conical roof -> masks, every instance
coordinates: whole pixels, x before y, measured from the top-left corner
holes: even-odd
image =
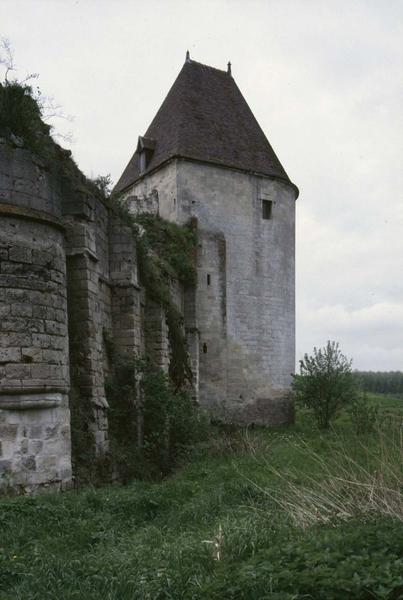
[[[291,183],[284,169],[236,84],[230,72],[224,71],[187,59],[172,87],[148,129],[142,141],[150,142],[153,147],[152,156],[141,176],[155,169],[173,157],[181,157],[225,166],[275,177]],[[138,147],[115,187],[115,191],[121,191],[133,183],[140,175],[140,169]]]

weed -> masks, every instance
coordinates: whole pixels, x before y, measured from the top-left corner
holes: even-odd
[[[296,503],[299,489],[321,490],[316,485],[336,475],[346,480],[353,474],[356,481],[367,482],[365,472],[381,481],[378,471],[383,471],[383,488],[398,489],[399,427],[388,431],[384,425],[380,433],[357,436],[346,417],[335,422],[334,428],[324,433],[318,429],[307,411],[294,427],[273,430],[257,429],[245,431],[214,427],[212,448],[206,442],[204,448],[172,476],[159,482],[135,481],[125,486],[113,485],[98,489],[91,488],[34,498],[5,498],[0,501],[0,598],[6,600],[98,599],[117,600],[250,600],[254,599],[281,600],[400,600],[403,592],[403,523],[392,511],[364,510],[369,498],[368,490],[352,496],[353,486],[347,486],[344,492],[350,517],[309,521],[309,526],[295,526],[288,508],[283,509],[272,496]],[[353,511],[348,508],[352,497],[358,501]]]
[[[374,431],[379,420],[379,407],[370,403],[366,392],[363,392],[356,397],[347,408],[347,412],[350,418],[356,433],[359,435],[365,434]]]

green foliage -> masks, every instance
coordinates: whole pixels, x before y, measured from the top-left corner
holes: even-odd
[[[14,81],[10,82],[4,81],[0,86],[0,134],[7,137],[11,134],[23,138],[25,145],[30,149],[41,156],[47,157],[52,147],[52,141],[49,135],[50,127],[43,122],[40,107],[33,95],[33,91],[31,86]]]
[[[354,371],[359,378],[362,389],[368,392],[372,392],[388,394],[396,394],[403,395],[403,371],[397,371],[383,372],[375,371]]]
[[[137,254],[141,281],[145,288],[149,298],[164,308],[167,322],[171,354],[169,372],[170,378],[176,390],[182,389],[186,383],[192,381],[192,375],[187,348],[182,315],[176,306],[172,296],[172,283],[175,279],[185,286],[193,286],[196,282],[195,255],[196,231],[192,224],[184,226],[164,220],[159,216],[147,214],[132,215],[124,204],[112,198],[111,207],[118,215],[121,220],[130,227],[136,240]]]
[[[338,520],[304,529],[293,526],[287,516],[265,492],[265,488],[282,487],[284,479],[274,475],[268,465],[288,479],[293,472],[293,483],[297,490],[319,476],[318,461],[296,451],[294,443],[304,442],[326,466],[338,447],[365,467],[368,455],[359,453],[364,437],[358,440],[347,421],[341,419],[334,424],[338,432],[319,433],[306,413],[298,425],[285,429],[236,432],[245,442],[232,450],[226,442],[226,453],[216,453],[216,446],[221,436],[220,429],[215,430],[212,453],[209,448],[173,476],[158,482],[137,481],[125,486],[114,485],[95,490],[90,488],[44,497],[24,497],[0,500],[0,600],[106,599],[111,600],[252,600],[256,599],[281,600],[401,600],[403,588],[403,520],[369,513],[344,522]],[[381,454],[377,439],[371,434],[365,442],[371,444],[374,457]]]
[[[190,226],[182,226],[176,223],[167,221],[160,217],[145,213],[135,216],[135,223],[143,228],[144,232],[140,237],[140,245],[145,252],[150,251],[158,256],[158,267],[165,280],[169,277],[177,278],[182,284],[190,286],[196,284],[196,272],[194,262],[194,250],[196,241],[194,228]],[[157,297],[161,296],[159,291],[155,289]]]
[[[110,174],[104,175],[99,175],[91,181],[97,187],[99,191],[102,195],[105,200],[110,196],[112,188],[112,179]]]
[[[83,402],[83,400],[73,385],[69,395],[69,403],[71,419],[72,467],[75,485],[79,486],[91,484],[97,486],[110,482],[113,474],[112,469],[112,462],[109,454],[97,454],[96,449],[94,413],[94,408],[89,402]]]
[[[101,200],[105,199],[105,190],[101,188],[107,184],[107,178],[99,178],[94,182],[86,178],[77,166],[71,155],[70,151],[64,149],[56,143],[50,135],[51,127],[42,120],[42,110],[31,86],[15,81],[4,81],[0,86],[0,135],[10,139],[12,134],[22,139],[23,147],[38,156],[61,187],[64,201],[68,202],[73,197],[81,193],[93,195]]]
[[[307,598],[318,600],[363,600],[372,598],[383,599],[398,599],[403,591],[403,564],[402,547],[396,535],[395,526],[403,534],[403,525],[386,519],[378,519],[366,523],[352,522],[339,528],[321,527],[307,532],[303,535],[291,535],[258,552],[241,565],[237,562],[220,565],[216,578],[204,592],[206,598],[246,599],[257,598],[279,600],[301,600]]]
[[[208,437],[207,420],[187,393],[174,389],[167,375],[148,361],[128,355],[120,355],[114,351],[112,366],[113,372],[106,380],[106,394],[110,408],[109,415],[109,432],[111,444],[111,459],[116,473],[121,481],[128,481],[136,477],[158,478],[167,474],[176,466],[183,454],[189,452],[193,445]]]
[[[208,433],[207,419],[187,393],[173,389],[167,376],[164,372],[148,363],[144,367],[140,383],[143,400],[143,407],[142,414],[144,426],[144,449],[145,455],[152,465],[158,469],[159,474],[163,475],[170,472],[184,453],[189,452],[194,444],[201,441],[207,437]]]
[[[342,407],[353,400],[355,396],[356,384],[351,368],[352,361],[347,359],[340,351],[338,343],[329,341],[323,349],[314,348],[312,357],[306,353],[300,363],[300,375],[293,375],[293,387],[297,400],[312,410],[320,428],[328,428],[332,419],[336,416]]]
[[[379,412],[379,406],[370,403],[366,392],[358,393],[347,408],[348,413],[356,433],[360,435],[374,431],[378,422]]]

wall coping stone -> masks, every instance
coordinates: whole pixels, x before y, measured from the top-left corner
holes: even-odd
[[[13,218],[17,217],[18,218],[44,223],[52,226],[64,232],[65,228],[60,219],[40,210],[6,203],[0,203],[0,216],[4,216]]]
[[[0,410],[23,410],[36,409],[53,408],[61,406],[63,402],[62,395],[61,393],[39,393],[7,394],[0,392]]]
[[[74,248],[70,250],[66,250],[66,256],[69,257],[75,257],[86,256],[94,262],[96,263],[100,261],[99,260],[95,253],[94,253],[90,250],[87,248]]]

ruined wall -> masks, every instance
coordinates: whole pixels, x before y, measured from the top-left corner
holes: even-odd
[[[178,160],[174,159],[170,161],[162,168],[138,181],[122,195],[122,199],[127,202],[131,213],[136,214],[144,212],[160,216],[169,221],[178,222],[179,217],[178,190],[177,184]],[[188,389],[194,399],[198,401],[200,376],[199,369],[199,358],[200,348],[196,294],[194,286],[183,290],[176,282],[172,282],[173,299],[184,316],[184,326],[193,377],[192,385]],[[167,371],[169,364],[170,350],[168,338],[168,331],[164,311],[144,295],[145,350],[161,368]]]
[[[144,352],[144,315],[145,295],[140,286],[137,261],[137,253],[134,239],[130,228],[123,224],[118,218],[111,215],[109,229],[109,268],[111,289],[112,315],[112,334],[114,343],[122,352],[140,355]]]
[[[100,196],[93,193],[78,170],[68,183],[50,173],[43,163],[28,151],[5,142],[0,144],[0,491],[8,488],[22,492],[32,492],[49,487],[64,488],[72,483],[72,452],[77,463],[81,453],[94,463],[109,450],[108,427],[108,406],[105,390],[105,382],[112,369],[111,356],[124,353],[142,355],[147,351],[157,364],[167,370],[170,353],[165,316],[162,310],[148,299],[139,282],[136,245],[130,228],[112,213]],[[149,210],[158,205],[158,196],[152,193],[144,199]],[[183,306],[183,291],[179,288],[175,293]]]
[[[112,331],[111,308],[111,284],[109,278],[109,243],[108,230],[109,224],[108,211],[101,201],[91,198],[82,197],[81,202],[65,208],[66,240],[68,287],[69,324],[72,402],[78,403],[77,410],[81,411],[83,418],[89,420],[88,426],[93,433],[96,453],[101,453],[108,449],[107,420],[107,402],[105,396],[105,373],[107,366],[104,336]]]
[[[27,151],[0,143],[0,470],[4,485],[9,485],[22,491],[29,491],[39,485],[59,487],[69,484],[71,478],[70,435],[68,352],[66,280],[63,227],[60,218],[60,200],[57,190],[39,162],[35,163]]]

